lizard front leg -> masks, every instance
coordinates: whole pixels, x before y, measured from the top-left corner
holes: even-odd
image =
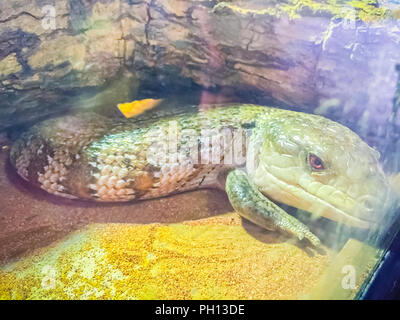
[[[233,207],[241,216],[254,223],[270,231],[280,230],[293,235],[301,240],[305,238],[309,240],[314,246],[320,246],[320,241],[305,225],[295,218],[287,213],[282,209],[266,197],[251,184],[246,173],[240,169],[235,169],[228,174],[226,180],[226,189],[230,202]]]

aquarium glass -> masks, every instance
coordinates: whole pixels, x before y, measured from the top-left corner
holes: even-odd
[[[13,0],[0,2],[0,299],[179,299],[192,300],[215,299],[362,299],[398,231],[399,160],[400,52],[400,3],[396,0],[291,0],[205,1],[171,0]]]

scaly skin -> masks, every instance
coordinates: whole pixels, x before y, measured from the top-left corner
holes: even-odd
[[[280,229],[318,245],[319,241],[304,225],[286,213],[270,200],[278,201],[352,226],[367,228],[379,221],[392,199],[390,187],[378,161],[379,154],[362,141],[356,134],[341,125],[319,116],[272,108],[250,105],[231,105],[199,111],[194,107],[187,111],[159,118],[151,113],[132,119],[109,119],[89,113],[81,113],[48,120],[33,127],[14,144],[11,151],[11,160],[20,176],[50,193],[64,197],[103,201],[125,201],[149,199],[204,187],[225,187],[224,179],[227,175],[226,188],[233,207],[246,218],[266,228]],[[323,161],[323,170],[315,170],[310,165],[310,158],[313,154]],[[223,133],[225,140],[216,139],[218,133]],[[244,143],[244,137],[248,137],[248,144]]]
[[[241,170],[233,170],[227,175],[226,188],[227,194],[234,209],[247,219],[264,228],[272,231],[279,230],[294,235],[301,240],[304,238],[308,239],[313,245],[317,246],[320,244],[320,240],[303,224],[295,218],[287,213],[274,203],[263,196],[261,192],[250,183],[246,174]]]

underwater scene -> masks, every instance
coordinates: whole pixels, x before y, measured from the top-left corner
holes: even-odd
[[[363,299],[389,296],[384,289],[371,293],[380,284],[381,271],[399,238],[400,155],[400,0],[196,0],[12,0],[0,2],[0,300],[246,300]],[[400,270],[390,273],[390,279],[400,279]]]

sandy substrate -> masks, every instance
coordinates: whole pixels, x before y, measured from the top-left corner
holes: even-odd
[[[149,201],[128,204],[108,205],[60,199],[46,194],[39,189],[33,188],[17,177],[8,161],[8,150],[3,150],[0,155],[0,299],[225,299],[286,299],[302,297],[310,291],[326,268],[332,256],[330,252],[312,252],[294,240],[275,233],[267,232],[231,213],[232,209],[224,193],[213,190],[202,190]]]
[[[326,268],[330,255],[310,255],[304,250],[290,243],[276,242],[262,242],[251,236],[241,225],[241,220],[237,214],[229,214],[199,221],[164,225],[156,224],[139,225],[127,224],[111,224],[91,225],[61,241],[42,250],[27,258],[6,266],[0,272],[0,299],[212,299],[293,299],[300,298],[310,292]]]

